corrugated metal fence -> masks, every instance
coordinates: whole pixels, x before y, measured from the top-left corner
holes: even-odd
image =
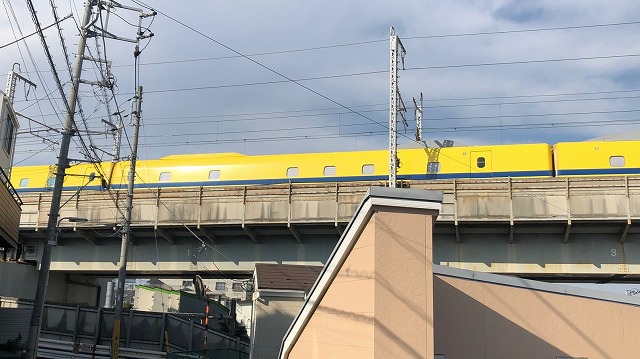
[[[186,352],[202,350],[205,334],[210,352],[231,349],[240,353],[249,353],[249,344],[213,330],[206,331],[198,318],[187,316],[182,316],[178,313],[165,313],[130,311],[124,313],[122,323],[121,347],[141,350],[163,352]],[[41,338],[51,339],[58,343],[70,343],[72,348],[80,348],[84,351],[97,349],[110,346],[112,338],[114,316],[113,309],[52,304],[45,304],[42,322]],[[22,334],[25,341],[31,312],[32,302],[14,299],[0,298],[0,312],[2,316],[11,317],[17,322],[14,327],[5,326],[3,320],[0,329],[0,338],[14,339],[23,325],[27,330]]]

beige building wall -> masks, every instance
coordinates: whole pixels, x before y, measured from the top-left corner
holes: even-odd
[[[375,215],[364,229],[343,265],[302,332],[289,356],[290,359],[315,358],[373,358],[374,324],[374,304],[375,282],[374,276],[375,240],[375,224],[376,220]]]
[[[9,179],[0,178],[0,247],[15,247],[17,243],[18,239],[20,220],[21,212],[21,208],[9,191],[7,185],[5,185],[4,181]]]
[[[391,358],[395,357],[420,358],[433,358],[433,320],[431,233],[434,211],[414,209],[380,208],[371,217],[325,294],[291,350],[288,358]]]
[[[291,324],[293,319],[299,311],[305,299],[300,294],[299,298],[273,296],[257,298],[253,303],[253,320],[251,331],[251,359],[270,359],[277,358],[283,336]]]
[[[468,358],[503,358],[544,359],[561,357],[599,359],[640,358],[640,306],[592,297],[584,297],[524,287],[517,287],[462,278],[435,275],[435,344],[436,354],[443,354],[445,359]]]
[[[433,309],[432,229],[436,214],[432,211],[402,210],[398,209],[391,212],[379,212],[374,215],[376,219],[375,296],[375,358],[434,358],[433,340]]]

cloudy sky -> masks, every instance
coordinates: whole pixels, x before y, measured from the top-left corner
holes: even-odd
[[[398,86],[407,107],[408,127],[399,138],[401,146],[417,145],[412,139],[415,128],[412,97],[424,96],[424,135],[429,140],[451,139],[467,145],[575,141],[639,129],[640,40],[636,35],[640,26],[640,3],[631,0],[529,1],[349,1],[214,1],[182,2],[122,0],[123,5],[139,8],[149,5],[160,13],[142,22],[155,36],[141,41],[139,84],[144,87],[140,158],[156,158],[171,154],[233,152],[252,154],[385,149],[388,141],[389,73],[389,27],[394,27],[407,51]],[[22,119],[14,164],[47,164],[56,162],[58,134],[46,128],[61,128],[66,113],[38,35],[0,49],[1,82],[13,63],[20,63],[21,73],[39,86],[27,95],[22,82],[17,87],[15,109],[34,121]],[[107,102],[100,88],[84,84],[79,88],[86,125],[76,116],[84,143],[99,148],[96,153],[108,161],[112,140],[102,120],[119,107],[127,116],[135,88],[134,43],[91,38],[86,54],[105,56],[111,61],[115,96],[107,90]],[[0,47],[36,30],[25,1],[1,0]],[[56,0],[59,18],[73,12],[74,18],[61,23],[72,64],[78,41],[76,24],[81,22],[82,0]],[[122,37],[135,38],[138,17],[136,12],[119,9],[110,14],[107,31]],[[43,30],[58,73],[68,96],[70,78],[56,27]],[[54,23],[50,1],[33,1],[40,23],[44,26]],[[85,60],[83,79],[95,81],[101,76],[97,66]],[[127,156],[133,131],[129,117],[124,117],[125,133],[122,155]],[[83,146],[77,139],[72,146],[73,158]],[[102,12],[103,25],[108,17]]]

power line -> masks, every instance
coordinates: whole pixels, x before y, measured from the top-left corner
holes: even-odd
[[[633,110],[617,110],[601,111],[575,112],[532,114],[524,113],[520,114],[493,116],[444,117],[436,118],[432,117],[427,120],[431,121],[456,120],[508,118],[517,117],[532,117],[555,116],[598,114],[606,114],[630,112],[635,112],[639,110],[631,109]],[[428,108],[448,108],[486,106],[523,104],[558,103],[559,102],[569,102],[592,101],[630,99],[637,99],[639,96],[621,96],[617,97],[605,97],[585,99],[564,99],[537,101],[528,101],[474,104],[449,105],[433,106]],[[242,122],[246,122],[267,121],[277,119],[285,119],[304,118],[330,116],[351,114],[349,112],[341,111],[343,112],[329,112],[310,114],[304,114],[242,118],[234,120],[235,123]],[[175,115],[174,117],[165,117],[149,118],[145,119],[147,127],[152,126],[168,126],[178,124],[187,124],[218,123],[227,122],[224,120],[186,121],[182,120],[170,122],[166,121],[162,121],[162,123],[147,123],[150,121],[157,120],[176,119]],[[184,116],[177,117],[180,119],[199,118],[216,118],[232,116],[245,116],[250,114],[230,114],[228,115]],[[387,107],[382,109],[360,110],[360,112],[367,113],[388,111]],[[380,106],[385,104],[377,104],[373,105],[363,105],[360,107],[369,106]],[[302,111],[314,111],[312,110],[299,110]],[[267,112],[267,114],[275,112]]]
[[[0,48],[1,49],[8,46],[18,43],[20,41],[25,40],[25,39],[38,33],[38,31],[36,31],[31,33],[13,41],[4,45],[1,45]],[[42,28],[43,31],[53,26],[59,25],[61,22],[73,16],[73,14],[69,14],[63,18],[58,20],[52,24],[49,25]]]
[[[321,125],[298,127],[277,128],[255,129],[246,129],[230,131],[226,131],[206,132],[200,131],[192,133],[176,133],[152,135],[146,135],[141,137],[153,137],[162,138],[186,136],[199,136],[222,135],[248,133],[281,132],[292,131],[301,131],[350,127],[371,125],[367,122],[352,123],[333,125]],[[640,112],[640,109],[632,109],[630,110],[596,111],[578,112],[554,113],[522,114],[510,115],[488,116],[455,117],[433,118],[429,118],[428,121],[441,121],[464,120],[484,120],[504,118],[514,119],[532,117],[574,116],[578,115],[583,116],[585,115],[604,114],[629,113]],[[389,111],[387,110],[374,110],[377,111]],[[161,126],[166,124],[157,124]]]
[[[593,56],[583,57],[564,58],[550,59],[530,60],[499,62],[493,62],[470,64],[446,65],[441,65],[418,67],[406,68],[405,71],[420,70],[443,69],[455,68],[474,67],[493,66],[510,65],[529,64],[542,63],[589,60],[608,59],[634,57],[638,57],[640,54],[621,54],[619,55]]]
[[[612,27],[619,26],[636,25],[640,24],[640,21],[633,21],[629,22],[625,22],[598,24],[559,27],[541,28],[514,30],[479,32],[448,34],[442,34],[418,36],[411,36],[403,37],[404,40],[413,40],[442,38],[461,37],[488,35],[496,35],[535,32],[581,29],[592,28]],[[252,57],[312,51],[348,47],[385,42],[389,39],[379,39],[375,40],[369,40],[356,42],[294,49],[280,50],[247,54],[246,56]],[[244,56],[236,55],[224,56],[201,58],[152,62],[146,63],[140,65],[160,65],[220,60],[237,58],[241,58]],[[117,65],[113,67],[122,66],[133,66],[131,65]]]
[[[147,91],[147,93],[167,93],[187,91],[195,91],[241,87],[280,84],[287,83],[294,83],[314,93],[319,96],[324,97],[324,95],[318,93],[299,82],[322,80],[351,77],[383,74],[387,74],[389,70],[377,70],[330,75],[319,76],[293,79],[279,73],[265,66],[264,67],[284,78],[283,80],[264,81],[232,84],[205,86],[199,86],[179,88],[174,88],[154,90]],[[582,61],[636,57],[640,57],[640,54],[619,54],[617,55],[592,56],[564,58],[529,60],[461,64],[437,65],[405,68],[404,71],[416,71],[440,69],[462,68],[473,67],[483,67],[531,64]],[[350,109],[327,97],[326,99],[348,110]],[[255,60],[245,57],[250,60],[257,63]],[[124,93],[130,95],[133,93]],[[356,111],[350,111],[356,113]]]
[[[601,91],[562,93],[532,94],[526,94],[506,96],[491,96],[447,98],[424,99],[425,102],[469,101],[497,99],[495,100],[524,98],[572,96],[605,94],[628,93],[639,92],[640,89],[631,89],[629,90]],[[275,115],[282,114],[285,116],[261,117],[265,119],[272,119],[294,117],[299,117],[286,114],[323,111],[333,111],[342,109],[338,107],[324,107],[326,108],[303,109],[280,111],[251,112],[237,113],[180,116],[181,119],[238,117],[248,116]],[[555,102],[571,102],[605,100],[634,99],[639,96],[617,96],[615,97],[603,97],[583,99],[567,99],[534,101],[512,102],[495,102],[485,103],[429,106],[429,108],[452,107],[466,107],[483,106],[504,105],[529,104]],[[351,105],[352,108],[360,108],[382,106],[388,106],[388,103],[376,103],[374,104]],[[157,117],[145,118],[146,121],[176,119],[176,115],[167,117]],[[346,114],[346,112],[333,112],[329,113],[311,114],[306,116],[337,115]],[[43,114],[42,117],[53,116],[59,115],[54,113],[52,114]],[[362,110],[362,112],[370,112],[376,110]],[[380,111],[387,111],[389,107],[386,107]],[[36,101],[41,101],[46,98],[41,98]],[[23,109],[23,110],[34,105],[33,104]],[[191,123],[182,121],[179,123]],[[174,124],[170,122],[167,124]]]
[[[330,134],[300,135],[260,137],[233,139],[224,139],[193,141],[184,141],[141,145],[141,147],[150,148],[166,147],[199,146],[217,144],[242,143],[261,143],[291,141],[299,141],[361,137],[375,137],[389,135],[386,131],[378,130],[380,131],[363,131],[338,134]],[[422,128],[433,133],[458,132],[470,132],[487,131],[510,130],[550,129],[561,128],[584,127],[606,127],[619,126],[633,124],[640,124],[640,118],[636,119],[622,119],[587,121],[546,123],[534,124],[489,125],[465,126]]]
[[[518,33],[537,32],[580,29],[591,28],[613,27],[616,26],[639,25],[640,21],[631,21],[629,22],[606,23],[598,24],[593,24],[570,26],[554,27],[510,30],[498,31],[477,32],[465,33],[451,34],[403,37],[406,40],[439,38],[456,37],[491,35],[512,34]]]
[[[319,92],[314,90],[298,81],[291,78],[257,61],[247,56],[215,39],[176,19],[156,9],[154,9],[145,4],[141,1],[133,0],[135,3],[140,4],[164,16],[215,43],[259,66],[283,78],[289,82],[293,83],[322,98],[339,106],[384,128],[388,130],[387,126],[366,116],[363,114],[342,104],[335,100]],[[412,140],[412,137],[404,136]]]

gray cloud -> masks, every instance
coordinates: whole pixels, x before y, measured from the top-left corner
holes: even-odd
[[[145,158],[155,158],[175,153],[240,152],[250,154],[377,149],[386,147],[389,51],[388,32],[393,25],[407,48],[406,71],[401,71],[399,86],[406,104],[423,92],[426,101],[425,133],[432,139],[452,138],[470,144],[574,141],[619,131],[621,126],[638,129],[635,92],[615,92],[638,89],[638,57],[532,63],[525,61],[640,54],[640,43],[635,36],[637,24],[557,30],[502,33],[497,32],[637,21],[640,5],[633,1],[599,2],[569,1],[407,1],[391,4],[381,1],[344,1],[302,2],[285,0],[277,1],[170,3],[150,0],[150,4],[221,43],[245,54],[277,52],[250,58],[290,78],[295,79],[383,71],[379,73],[299,82],[341,105],[336,104],[294,83],[250,84],[284,79],[243,57],[212,59],[237,55],[219,44],[159,15],[150,26],[155,35],[141,55],[140,84],[144,86],[144,123],[142,143]],[[127,112],[134,89],[133,45],[107,39],[107,50],[117,81],[117,100]],[[37,37],[27,40],[46,85],[33,73],[34,67],[22,46],[23,59],[15,46],[0,50],[0,69],[8,70],[14,62],[21,62],[31,78],[40,85],[35,94],[40,98],[55,88]],[[41,164],[55,161],[56,152],[48,150],[27,159],[46,146],[40,139],[24,134],[19,137],[17,161]],[[98,90],[82,84],[83,103],[91,130],[104,130],[105,106],[94,95]],[[34,119],[59,128],[60,123],[48,101],[33,105],[19,92],[15,108]],[[69,81],[54,28],[45,34],[63,81]],[[23,3],[13,3],[24,33],[33,32],[33,24]],[[112,15],[109,30],[122,36],[134,36],[135,29]],[[66,42],[71,52],[75,52],[77,30],[72,22],[64,22]],[[36,4],[43,25],[53,21],[47,4]],[[0,21],[2,43],[14,39],[7,21]],[[110,151],[111,138],[94,135],[97,144]],[[96,72],[91,64],[86,64],[82,77],[95,80]],[[414,125],[399,142],[410,145]],[[69,4],[60,3],[59,14],[70,12]],[[505,65],[487,65],[505,62],[525,62]],[[126,18],[131,14],[118,10],[117,14]],[[28,121],[22,121],[22,130],[29,129]],[[348,106],[366,118],[339,106]],[[316,50],[282,52],[312,48]]]

